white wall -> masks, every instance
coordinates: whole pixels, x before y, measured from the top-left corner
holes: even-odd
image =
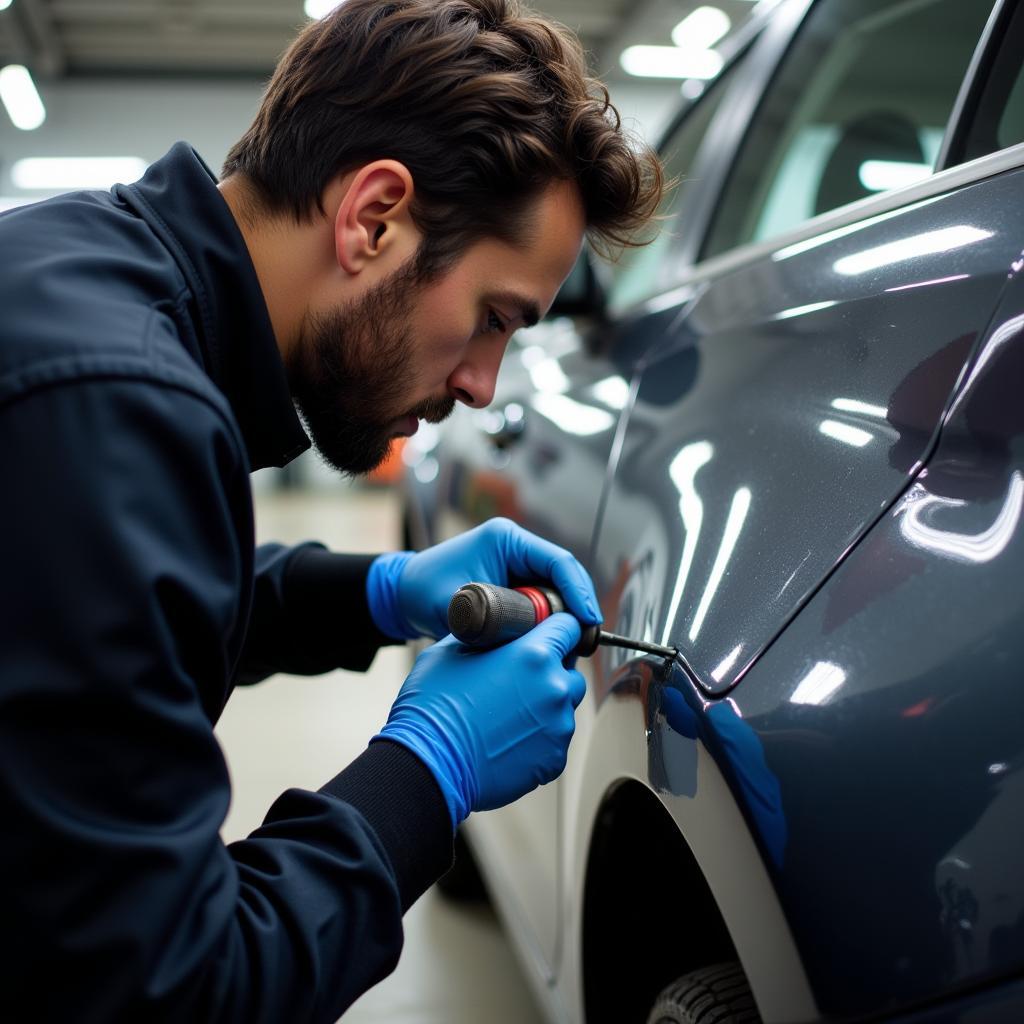
[[[26,193],[15,188],[10,179],[10,165],[19,158],[41,156],[139,156],[148,163],[160,157],[178,139],[190,141],[216,173],[228,149],[249,125],[257,108],[263,82],[139,82],[123,80],[40,83],[40,91],[47,109],[47,119],[38,130],[27,132],[15,129],[0,107],[0,196],[42,197],[43,193]],[[628,127],[654,142],[680,98],[676,86],[629,83],[613,88],[612,98]]]
[[[124,80],[41,83],[39,87],[48,115],[41,128],[28,132],[15,129],[0,107],[0,196],[26,195],[13,187],[9,169],[15,159],[34,156],[138,156],[148,163],[160,157],[176,140],[190,141],[216,173],[230,147],[249,125],[259,103],[262,82],[139,82]]]

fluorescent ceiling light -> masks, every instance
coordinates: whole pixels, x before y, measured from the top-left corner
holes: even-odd
[[[860,182],[864,188],[873,191],[887,191],[911,185],[930,177],[932,170],[930,164],[881,160],[867,160],[862,163],[858,172]]]
[[[725,12],[713,6],[700,6],[678,23],[672,31],[671,37],[675,46],[689,50],[709,49],[728,33],[732,22]]]
[[[46,114],[45,109],[28,69],[21,65],[11,64],[0,69],[0,97],[14,125],[21,130],[35,130],[45,121]]]
[[[307,16],[312,19],[320,19],[324,17],[344,2],[344,0],[305,0],[304,9]]]
[[[137,157],[74,157],[70,158],[26,158],[16,161],[11,167],[11,178],[15,186],[21,189],[51,191],[84,188],[107,188],[119,181],[131,182],[141,177],[147,166],[145,161]]]
[[[11,4],[13,0],[0,0],[0,11],[7,9]]]
[[[620,56],[620,65],[628,74],[638,77],[669,78],[685,79],[689,78],[707,80],[715,77],[722,70],[723,58],[717,52],[709,49],[701,50],[684,49],[673,46],[636,45],[626,48]]]

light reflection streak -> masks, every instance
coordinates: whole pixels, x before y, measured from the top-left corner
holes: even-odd
[[[859,220],[835,229],[821,233],[778,250],[772,254],[771,259],[778,262],[794,257],[894,218],[902,216],[938,201],[943,196],[932,196],[913,204],[888,211],[865,220]]]
[[[969,274],[959,274],[941,278],[917,282],[885,289],[887,293],[913,289],[951,282],[969,278]]]
[[[838,665],[825,661],[819,661],[815,665],[799,683],[790,698],[790,703],[817,705],[823,705],[846,680],[846,672]]]
[[[833,307],[839,304],[838,300],[826,300],[806,305],[787,309],[774,315],[771,319],[776,321],[803,316],[818,311]]]
[[[714,681],[720,683],[725,675],[730,671],[735,664],[743,647],[742,643],[736,645],[732,651],[726,656],[712,672],[711,676]]]
[[[528,371],[532,382],[537,391],[554,394],[561,394],[569,389],[570,383],[567,377],[557,360],[549,358],[529,366]]]
[[[591,390],[594,397],[612,409],[621,410],[625,408],[629,397],[629,384],[622,376],[610,376],[597,382],[592,386]]]
[[[823,420],[819,426],[819,430],[822,434],[849,445],[856,447],[863,447],[872,440],[872,434],[859,428],[833,420]]]
[[[967,225],[955,225],[950,227],[923,233],[880,245],[839,259],[832,265],[836,273],[852,276],[920,257],[948,252],[992,237],[993,232]]]
[[[615,417],[607,411],[583,404],[565,395],[547,392],[538,394],[534,399],[533,404],[538,411],[566,431],[581,436],[589,436],[611,428],[615,423]]]
[[[951,409],[950,417],[955,413],[965,396],[969,394],[972,385],[987,364],[1003,345],[1024,328],[1024,313],[1007,321],[994,331],[991,337],[982,350],[976,363],[970,370],[970,374],[965,384],[959,391]]]
[[[751,491],[744,487],[737,490],[734,496],[719,549],[710,575],[688,635],[690,642],[694,641],[699,633],[708,610],[720,584],[739,537],[751,504]]]
[[[836,398],[831,402],[831,406],[837,410],[856,414],[860,414],[881,419],[886,419],[889,410],[885,407],[868,403],[856,399]]]
[[[967,534],[937,529],[924,520],[938,510],[964,507],[967,501],[928,494],[911,495],[901,510],[900,530],[905,539],[916,547],[932,551],[963,563],[982,564],[993,560],[1003,552],[1014,536],[1024,507],[1024,478],[1019,471],[1013,471],[1002,507],[992,525],[979,534]]]
[[[679,508],[685,531],[684,547],[679,570],[670,602],[661,643],[667,645],[691,568],[703,518],[703,504],[695,488],[696,473],[713,457],[713,447],[707,440],[686,445],[673,459],[669,468],[670,477],[680,494]]]

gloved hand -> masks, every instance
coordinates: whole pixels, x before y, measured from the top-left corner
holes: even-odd
[[[492,809],[508,803],[557,777],[565,766],[568,746],[574,730],[574,711],[585,695],[585,681],[578,671],[563,664],[580,640],[580,626],[572,616],[561,612],[548,618],[524,635],[502,647],[482,652],[469,649],[449,635],[420,654],[402,687],[384,726],[374,738],[397,741],[417,755],[432,771],[446,799],[455,827],[473,810]]]
[[[423,635],[438,638],[448,635],[447,610],[452,595],[464,584],[475,581],[508,587],[510,578],[551,583],[564,599],[567,608],[583,625],[597,625],[602,621],[593,585],[585,569],[569,552],[527,531],[508,519],[495,518],[465,533],[416,554],[404,552],[379,556],[372,564],[367,579],[367,594],[372,618],[382,632],[393,637],[412,638]]]

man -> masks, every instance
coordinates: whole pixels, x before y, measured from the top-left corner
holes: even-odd
[[[325,458],[347,474],[370,470],[419,418],[441,421],[457,402],[485,406],[510,332],[544,314],[574,262],[585,230],[600,242],[628,242],[656,208],[662,184],[654,157],[629,145],[569,34],[504,0],[352,0],[303,32],[278,66],[253,126],[229,154],[220,186],[189,147],[179,143],[136,184],[63,197],[0,217],[4,273],[0,286],[0,473],[5,482],[0,670],[0,796],[3,932],[0,1014],[5,1021],[331,1021],[397,962],[403,911],[450,865],[453,828],[472,810],[503,805],[560,773],[584,686],[570,659],[582,624],[600,621],[595,594],[584,569],[567,553],[500,520],[418,555],[343,556],[314,545],[253,547],[250,470],[285,463],[309,446],[292,400]],[[477,655],[446,638],[419,657],[387,720],[364,753],[319,791],[283,793],[253,836],[226,849],[217,835],[229,802],[229,779],[212,729],[234,685],[276,673],[367,667],[378,647],[414,636],[444,637],[446,602],[463,581],[546,578],[562,591],[569,609],[507,647]]]

